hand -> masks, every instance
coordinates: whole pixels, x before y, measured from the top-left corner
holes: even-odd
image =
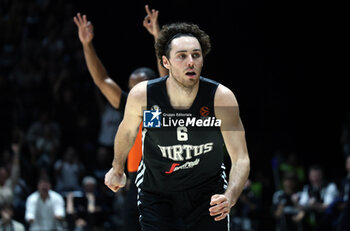
[[[105,178],[105,182],[104,182],[106,186],[112,190],[113,192],[117,192],[120,188],[124,187],[126,183],[126,176],[124,172],[122,175],[116,173],[116,171],[112,168],[106,173]]]
[[[93,26],[90,21],[87,21],[87,19],[86,15],[81,16],[79,12],[76,17],[73,18],[73,19],[75,23],[78,27],[78,32],[79,38],[82,44],[86,44],[92,41],[92,40],[94,36],[93,30]]]
[[[294,193],[294,195],[293,193],[291,199],[294,204],[298,204],[298,202],[300,198],[300,197],[298,193]]]
[[[297,223],[301,222],[305,215],[305,212],[303,211],[298,211],[300,212],[296,215],[292,217],[292,220],[296,223]]]
[[[214,218],[215,221],[219,221],[224,219],[230,212],[231,208],[228,197],[226,195],[222,194],[216,194],[211,197],[211,201],[210,204],[211,206],[209,210],[211,216],[218,216]]]
[[[86,193],[86,197],[88,201],[88,202],[95,203],[95,195],[93,193],[89,192],[90,193]]]
[[[154,36],[155,40],[156,39],[158,38],[158,34],[160,30],[158,21],[158,17],[159,11],[152,9],[152,11],[151,12],[148,5],[145,5],[145,9],[147,13],[147,14],[143,21],[143,26],[147,29],[150,34]]]

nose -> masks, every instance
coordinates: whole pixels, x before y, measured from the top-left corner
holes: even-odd
[[[190,67],[193,67],[194,65],[194,60],[192,56],[193,55],[189,55],[188,57],[188,61],[187,65]]]

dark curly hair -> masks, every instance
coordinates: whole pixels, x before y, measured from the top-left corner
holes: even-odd
[[[155,47],[157,57],[160,59],[162,65],[163,65],[162,60],[163,55],[169,58],[171,47],[171,41],[176,38],[183,36],[191,36],[197,38],[201,46],[203,57],[204,57],[209,53],[211,49],[211,45],[209,36],[195,24],[183,23],[175,23],[171,24],[164,25],[159,33],[158,39],[156,40]]]

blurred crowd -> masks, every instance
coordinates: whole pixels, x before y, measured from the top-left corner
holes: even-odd
[[[125,211],[129,206],[125,202],[128,187],[115,194],[104,186],[104,175],[109,170],[113,156],[113,140],[121,117],[106,101],[94,85],[85,66],[83,53],[72,18],[75,14],[73,5],[62,0],[1,0],[0,5],[0,104],[1,108],[0,181],[0,207],[1,211],[0,230],[123,230]],[[231,210],[231,231],[279,230],[312,231],[332,230],[339,231],[350,230],[349,220],[350,172],[350,119],[345,121],[340,136],[344,154],[344,174],[343,179],[329,181],[322,166],[315,164],[308,166],[301,164],[297,153],[289,152],[276,154],[271,161],[271,178],[262,171],[253,171],[238,202]]]

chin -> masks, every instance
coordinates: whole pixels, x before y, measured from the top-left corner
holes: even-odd
[[[193,78],[189,79],[184,83],[185,87],[192,87],[196,85],[199,81],[199,77],[197,78]]]

